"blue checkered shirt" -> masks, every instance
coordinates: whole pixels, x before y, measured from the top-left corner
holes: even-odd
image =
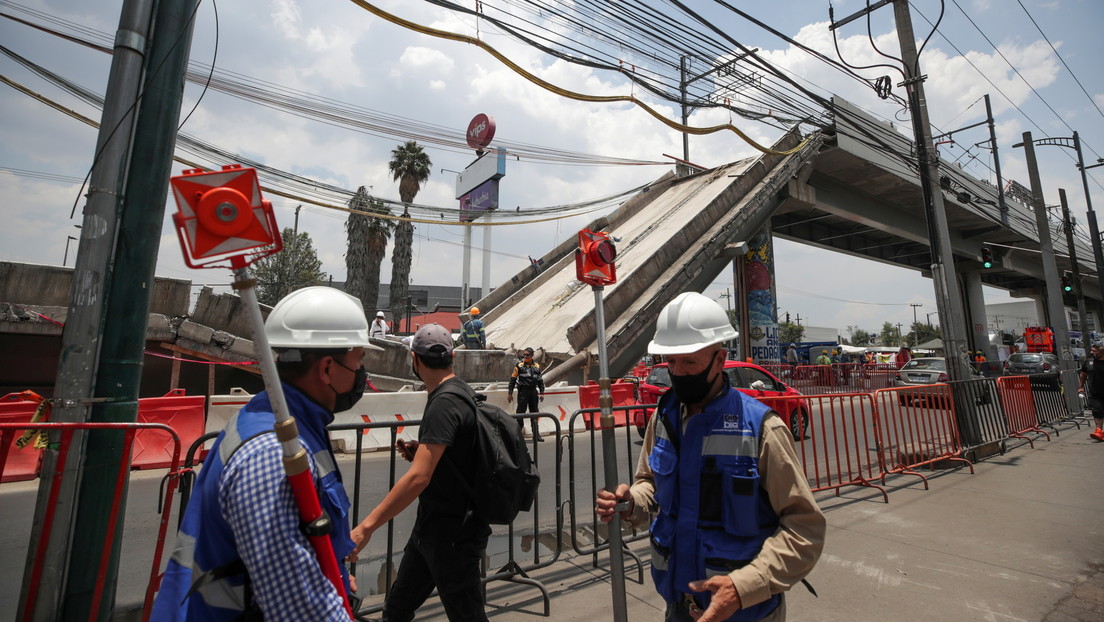
[[[245,443],[226,464],[219,486],[219,500],[223,517],[232,529],[238,551],[247,568],[255,598],[262,610],[266,621],[349,621],[341,597],[322,573],[310,543],[301,531],[297,507],[283,467],[281,446],[274,434],[264,434]],[[334,525],[338,529],[347,529],[348,525]],[[311,456],[312,473],[317,469]]]

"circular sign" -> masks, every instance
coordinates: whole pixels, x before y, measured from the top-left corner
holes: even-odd
[[[466,137],[467,144],[474,149],[480,150],[486,148],[491,142],[494,136],[496,127],[494,118],[484,113],[480,113],[474,117],[467,128]]]

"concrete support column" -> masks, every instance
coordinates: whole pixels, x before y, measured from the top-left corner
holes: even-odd
[[[776,293],[774,283],[774,265],[773,246],[769,224],[749,240],[743,270],[745,289],[742,293],[748,318],[747,341],[749,348],[745,358],[749,357],[758,364],[780,364],[779,329],[777,319]]]
[[[997,360],[995,348],[990,347],[988,335],[988,325],[980,271],[974,270],[963,270],[962,277],[967,305],[967,322],[974,348],[983,352],[987,360]]]

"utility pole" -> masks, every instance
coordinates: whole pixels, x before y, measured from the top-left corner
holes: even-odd
[[[911,331],[913,336],[913,347],[915,348],[917,344],[917,334],[915,328],[918,323],[917,317],[917,313],[916,309],[923,306],[922,303],[910,303],[910,306],[913,307],[914,319],[913,330]]]
[[[89,420],[105,315],[105,283],[110,278],[120,204],[123,196],[135,117],[135,106],[141,86],[147,41],[152,26],[153,0],[125,0],[121,10],[101,120],[90,175],[90,182],[72,278],[66,324],[62,336],[52,417],[56,422],[83,422]],[[79,487],[83,474],[83,450],[69,451],[65,461],[59,464],[59,447],[53,443],[42,452],[42,464],[18,610],[17,619],[60,619],[64,608],[63,593],[67,577],[71,540],[66,528],[44,535],[42,528],[53,497],[54,524],[67,526],[75,524]],[[28,601],[29,581],[37,557],[45,569],[34,601]],[[82,432],[72,436],[73,448],[83,448],[86,436]]]
[[[796,316],[796,322],[798,326],[801,326],[801,319],[802,319],[799,313]]]
[[[902,336],[901,329],[903,325],[900,323],[898,323],[894,326],[896,326],[898,334],[898,345],[900,346],[904,345]]]
[[[987,92],[984,96],[991,147],[994,163],[994,169],[997,181],[998,201],[1002,224],[1008,225],[1008,209],[1005,199],[996,136],[994,118],[993,118],[989,94]]]
[[[1065,313],[1059,275],[1053,245],[1031,132],[1023,132],[1023,143],[1016,146],[1023,146],[1030,180],[1033,207],[1035,214],[1045,281],[1046,299],[1046,309],[1056,342],[1056,353],[1060,360],[1060,366],[1063,373],[1073,368],[1068,323]],[[1073,391],[1066,391],[1067,410],[1071,413],[1081,411],[1080,403]]]
[[[1076,299],[1080,332],[1082,336],[1082,346],[1086,345],[1088,338],[1088,328],[1086,307],[1081,284],[1079,265],[1074,244],[1073,229],[1073,223],[1070,215],[1065,189],[1059,189],[1059,193],[1063,216],[1063,223],[1071,264],[1072,282]]]
[[[680,56],[680,97],[681,121],[684,126],[688,124],[689,110],[687,87],[693,82],[717,72],[722,72],[732,69],[737,62],[758,51],[758,47],[746,53],[742,53],[730,60],[725,62],[695,76],[688,77],[688,67],[687,63],[689,56]],[[683,160],[689,162],[688,134],[684,131],[682,135],[683,149]],[[742,80],[749,80],[745,76]]]
[[[967,367],[958,355],[967,344],[965,311],[959,287],[949,235],[949,229],[939,180],[938,159],[932,142],[923,84],[926,77],[921,73],[908,2],[901,0],[880,0],[829,27],[837,28],[892,2],[900,45],[905,79],[900,85],[906,87],[912,120],[931,251],[931,267],[938,308],[942,324],[944,345],[947,353],[947,371],[951,380],[964,380],[970,377]]]
[[[1039,138],[1033,142],[1037,145],[1048,145],[1065,147],[1074,150],[1077,155],[1077,166],[1080,170],[1085,196],[1087,211],[1087,220],[1091,236],[1090,246],[1093,250],[1099,286],[1104,292],[1104,251],[1100,248],[1104,241],[1101,237],[1097,224],[1096,216],[1093,210],[1087,179],[1086,169],[1104,166],[1104,162],[1085,167],[1079,136],[1077,132],[1073,132],[1072,137]],[[1104,320],[1104,300],[1098,307],[1098,317]],[[1013,147],[1022,146],[1018,144]]]

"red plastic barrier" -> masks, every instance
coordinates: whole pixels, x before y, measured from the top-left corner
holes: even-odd
[[[839,489],[845,486],[860,486],[874,488],[882,492],[884,501],[889,502],[885,489],[871,482],[883,474],[882,460],[877,450],[877,433],[873,403],[870,394],[852,393],[850,394],[814,395],[757,398],[763,403],[777,409],[782,408],[781,403],[804,402],[799,417],[810,416],[806,437],[794,443],[805,474],[812,491],[833,490],[839,495]],[[797,430],[805,427],[803,421],[799,421]]]
[[[204,434],[205,423],[204,406],[206,397],[202,396],[187,396],[183,390],[176,389],[159,398],[144,398],[139,400],[138,423],[158,423],[166,425],[175,430],[184,447],[188,447]],[[168,468],[172,463],[172,439],[165,434],[152,429],[143,429],[138,431],[135,437],[131,466],[136,469]]]
[[[1038,420],[1029,376],[1005,376],[997,379],[998,392],[1001,404],[1008,421],[1009,437],[1026,439],[1033,448],[1033,440],[1024,435],[1027,431],[1045,435],[1049,442],[1049,434],[1039,428]]]
[[[623,383],[619,382],[611,384],[610,391],[614,407],[621,406],[629,406],[637,404],[633,383]],[[580,409],[599,408],[600,388],[593,380],[591,384],[579,386],[579,401]],[[613,412],[615,427],[621,427],[629,425],[633,411],[625,410]],[[601,413],[582,413],[586,429],[602,429],[598,422]]]
[[[23,431],[5,430],[0,440],[0,464],[4,464],[0,483],[29,480],[38,477],[41,460],[42,451],[34,448],[32,442],[19,449],[14,442],[22,435]],[[0,423],[28,423],[40,402],[25,399],[24,393],[12,393],[0,398]]]
[[[964,458],[951,390],[948,385],[940,383],[931,385],[900,387],[875,391],[876,420],[879,430],[880,443],[885,467],[882,476],[883,484],[887,475],[898,473],[916,475],[924,481],[924,487],[928,488],[927,478],[912,469],[947,460],[964,462],[974,472],[972,463]]]

